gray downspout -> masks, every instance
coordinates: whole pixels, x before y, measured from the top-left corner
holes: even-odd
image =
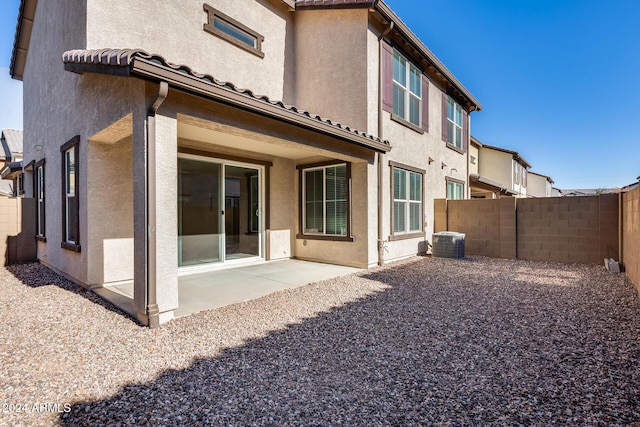
[[[385,241],[383,237],[383,222],[382,203],[384,195],[382,182],[383,172],[383,164],[384,154],[378,151],[377,156],[377,185],[378,183],[377,206],[378,236],[378,266],[384,266],[384,260]],[[383,83],[384,65],[382,62],[382,39],[391,32],[395,24],[391,21],[388,28],[378,37],[379,49],[379,69],[378,102],[378,139],[383,140],[384,127],[383,126],[383,102],[382,98],[383,90]]]
[[[159,85],[158,96],[149,110],[147,121],[147,189],[147,297],[147,305],[146,309],[148,318],[148,325],[151,329],[159,327],[159,311],[157,303],[156,282],[156,222],[157,220],[156,209],[156,124],[155,117],[158,110],[165,100],[168,94],[168,83],[162,80]]]

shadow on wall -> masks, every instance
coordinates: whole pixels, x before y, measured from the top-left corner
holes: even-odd
[[[535,283],[536,264],[519,261],[492,260],[489,267],[483,259],[450,260],[421,258],[359,275],[359,280],[369,280],[389,285],[383,291],[330,310],[234,348],[224,349],[218,357],[196,360],[185,370],[168,370],[150,381],[126,385],[115,395],[106,400],[74,402],[70,413],[60,415],[61,425],[92,425],[106,421],[115,424],[298,425],[358,424],[363,425],[459,424],[463,425],[569,422],[578,424],[640,421],[638,391],[640,377],[629,376],[638,366],[629,353],[640,354],[640,343],[630,338],[623,344],[615,316],[630,316],[608,301],[627,297],[628,289],[617,290],[625,295],[611,295],[596,286],[603,268],[584,266],[577,274],[564,274],[564,267],[545,265],[545,273],[554,279]],[[175,351],[170,341],[165,348],[153,348],[160,357]],[[586,312],[574,306],[587,299],[593,304]],[[640,322],[631,319],[634,334],[640,332]]]

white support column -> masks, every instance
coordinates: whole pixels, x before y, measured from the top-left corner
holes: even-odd
[[[134,115],[133,127],[134,258],[134,302],[139,322],[154,327],[171,320],[178,305],[177,246],[177,123],[175,115],[163,115],[161,111],[151,117],[146,110]]]
[[[174,310],[178,307],[178,265],[177,242],[177,122],[176,116],[163,115],[162,110],[153,117],[148,117],[151,125],[155,120],[155,147],[151,146],[152,140],[149,141],[149,207],[149,220],[153,220],[155,214],[155,231],[153,227],[153,222],[149,222],[149,257],[155,257],[155,262],[150,262],[150,267],[156,270],[149,275],[155,276],[156,300],[160,325],[172,319]],[[153,287],[153,282],[148,285]]]
[[[147,178],[146,174],[147,156],[147,112],[144,106],[133,113],[132,133],[133,141],[132,167],[133,181],[133,205],[134,239],[134,305],[138,320],[144,324],[149,324],[146,310],[147,306],[147,234],[146,227],[147,193],[146,186]]]

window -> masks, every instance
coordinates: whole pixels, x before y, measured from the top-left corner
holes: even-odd
[[[470,156],[470,163],[472,164],[476,164],[476,157],[474,156]]]
[[[463,114],[462,107],[449,96],[447,103],[447,142],[457,148],[461,150],[463,149]]]
[[[350,233],[349,218],[349,188],[350,168],[348,164],[339,164],[326,166],[310,167],[302,170],[302,229],[304,235],[335,236],[349,238]]]
[[[397,166],[390,162],[392,166],[393,204],[392,216],[393,234],[412,233],[423,233],[422,187],[423,171],[410,170]]]
[[[447,179],[447,200],[459,200],[464,199],[464,185],[463,183]]]
[[[208,15],[208,21],[204,26],[204,30],[260,57],[264,57],[262,50],[262,44],[264,37],[239,22],[206,4],[204,4],[204,9]]]
[[[513,162],[514,172],[514,185],[518,185],[520,182],[520,174],[521,176],[520,170],[520,166],[518,162],[514,160]]]
[[[77,194],[78,180],[79,152],[78,154],[79,136],[76,136],[66,143],[61,147],[62,159],[62,193],[63,201],[62,212],[63,216],[62,229],[62,242],[61,247],[78,252],[80,251],[79,234],[79,204]]]
[[[35,173],[34,177],[35,181],[34,185],[35,191],[34,195],[36,200],[36,238],[42,241],[46,241],[45,236],[45,168],[44,159],[35,164]]]
[[[522,175],[521,177],[522,187],[527,187],[527,169],[523,166],[521,166],[521,171]]]
[[[402,55],[398,51],[394,49],[393,54],[393,114],[400,118],[406,120],[417,127],[421,127],[422,81],[422,75],[419,69],[412,64]]]

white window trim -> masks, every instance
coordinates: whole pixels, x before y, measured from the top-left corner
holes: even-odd
[[[446,196],[447,200],[461,200],[465,199],[465,187],[464,183],[456,181],[457,180],[448,179],[446,180],[447,188],[447,192]],[[461,198],[459,199],[453,199],[449,197],[449,184],[453,184],[455,186],[460,186],[461,190]]]
[[[36,187],[36,200],[37,218],[36,235],[39,237],[45,237],[45,230],[42,226],[42,220],[44,216],[44,210],[43,208],[45,200],[44,175],[44,164],[41,164],[35,167]]]
[[[406,71],[406,80],[407,84],[405,87],[392,76],[393,85],[401,88],[404,92],[404,109],[405,117],[394,114],[398,117],[408,122],[417,127],[422,127],[422,75],[421,70],[417,67],[396,49],[394,49],[394,53],[404,60],[407,66],[405,67]],[[410,102],[412,97],[418,99],[418,123],[411,122],[410,117]],[[411,72],[415,70],[420,78],[419,88],[420,94],[416,94],[410,90],[411,84]],[[393,55],[393,61],[397,60]],[[394,111],[395,109],[395,103],[394,105]]]
[[[463,133],[463,127],[464,115],[462,107],[454,100],[450,96],[448,99],[448,103],[453,105],[453,111],[454,116],[452,120],[448,113],[450,108],[447,108],[447,121],[453,125],[453,132],[449,132],[448,138],[449,138],[448,143],[461,150],[462,150],[464,136]],[[459,111],[461,124],[457,124],[455,121],[456,112]],[[456,129],[460,129],[460,137],[459,141],[456,141],[456,136],[457,134]]]
[[[71,239],[69,238],[70,232],[70,216],[69,209],[70,198],[76,198],[75,178],[74,176],[73,191],[66,190],[72,186],[69,185],[70,179],[70,174],[68,158],[70,156],[72,156],[74,161],[74,174],[76,173],[75,171],[76,167],[75,162],[75,151],[76,147],[74,146],[64,151],[64,157],[65,161],[64,168],[65,178],[64,176],[65,194],[65,212],[66,230],[66,234],[64,237],[66,243],[73,244],[77,244],[76,240]]]
[[[302,200],[302,234],[310,236],[322,236],[344,238],[349,236],[349,221],[350,211],[349,206],[350,202],[349,179],[349,169],[347,163],[338,163],[322,166],[312,167],[306,168],[302,168],[302,179],[301,186],[302,190],[301,194]],[[346,199],[347,207],[347,213],[345,234],[333,234],[327,233],[326,221],[327,219],[326,209],[327,205],[326,177],[327,169],[341,166],[345,166],[346,170],[347,188],[347,195]],[[306,220],[306,182],[307,172],[315,171],[322,170],[323,174],[322,173],[323,196],[322,200],[323,204],[322,209],[322,220],[323,232],[311,232],[307,231]]]
[[[424,178],[424,174],[422,173],[405,169],[399,166],[392,166],[392,180],[393,202],[392,211],[395,212],[395,203],[404,203],[406,207],[405,210],[405,230],[399,231],[395,231],[395,218],[392,224],[392,235],[415,234],[423,231],[423,204]],[[395,169],[401,170],[405,172],[405,189],[406,199],[395,199]],[[419,175],[421,186],[419,194],[420,194],[420,201],[411,200],[411,175],[413,174]],[[420,227],[416,229],[411,229],[411,205],[420,205]]]

